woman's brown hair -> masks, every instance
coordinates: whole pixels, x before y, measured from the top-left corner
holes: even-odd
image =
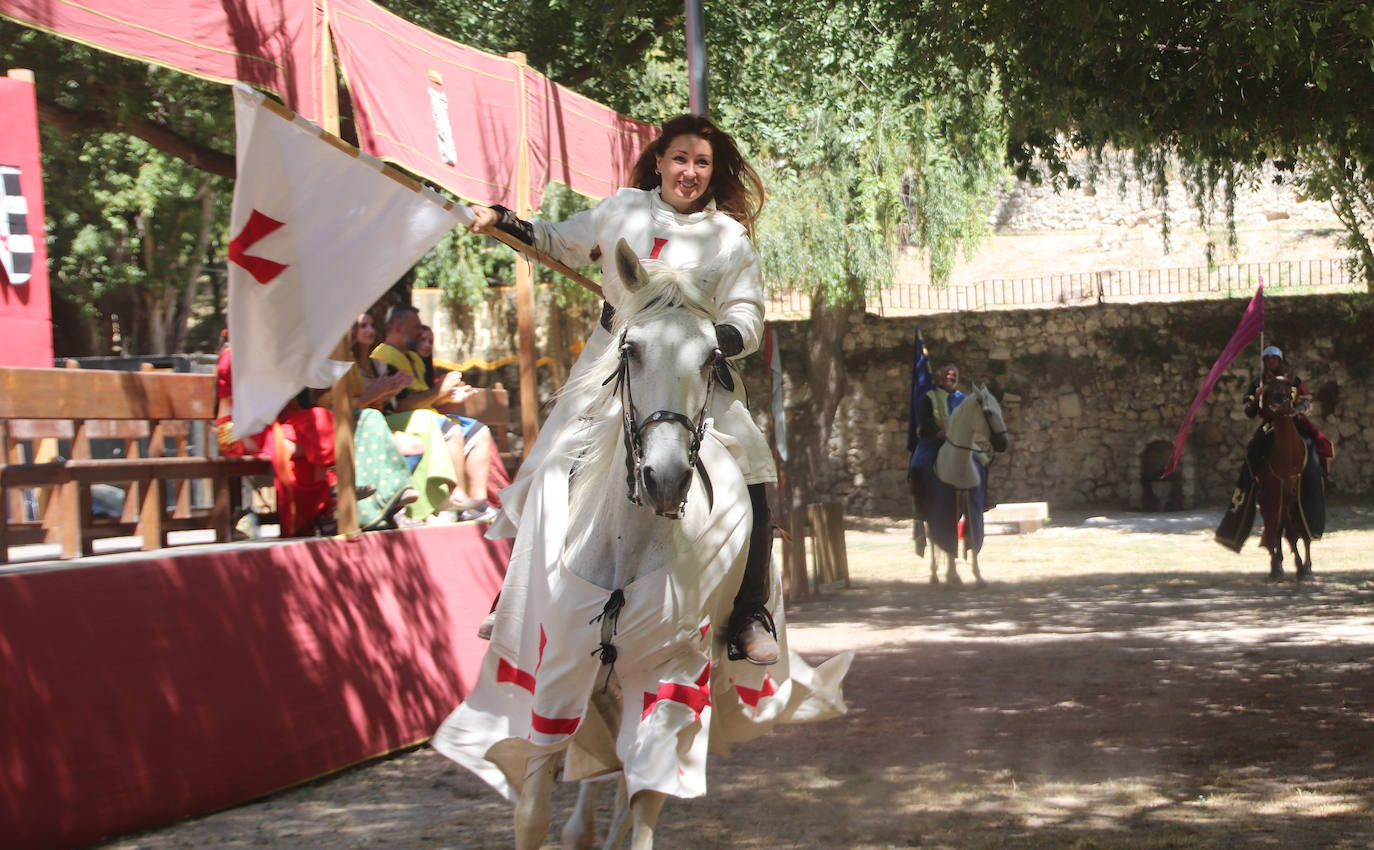
[[[763,206],[765,193],[761,178],[742,156],[733,138],[703,115],[684,114],[664,122],[657,138],[644,149],[633,167],[629,183],[636,188],[648,190],[660,187],[661,177],[656,170],[656,159],[664,155],[672,141],[683,135],[694,135],[705,139],[712,147],[712,177],[708,192],[702,200],[714,199],[718,209],[739,221],[752,236],[754,224]]]

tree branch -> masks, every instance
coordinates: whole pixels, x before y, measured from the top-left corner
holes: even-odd
[[[182,160],[192,167],[223,177],[234,178],[236,174],[235,157],[194,142],[153,121],[139,120],[125,124],[118,122],[105,113],[97,111],[76,111],[40,99],[38,103],[39,118],[43,121],[71,133],[110,132],[122,132],[139,138],[165,153]]]
[[[631,58],[637,62],[643,52],[651,46],[658,33],[671,29],[678,16],[671,16],[668,18],[656,20],[651,28],[647,29],[629,43],[626,47]],[[555,81],[559,84],[571,88],[599,74],[604,68],[601,63],[586,63],[559,75]]]

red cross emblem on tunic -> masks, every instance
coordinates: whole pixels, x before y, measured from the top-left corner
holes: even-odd
[[[499,658],[496,677],[498,683],[510,683],[527,691],[532,695],[535,693],[537,681],[536,675],[540,667],[547,642],[545,630],[541,624],[538,655],[534,673],[521,669],[504,658]],[[574,733],[580,723],[580,717],[559,718],[546,716],[531,710],[531,727],[534,731],[542,734],[565,735]]]
[[[745,687],[731,680],[732,684],[740,697],[741,701],[753,708],[757,707],[762,698],[770,696],[776,693],[776,688],[770,675],[766,674],[762,685],[757,689]]]
[[[642,719],[647,717],[658,702],[666,700],[682,703],[692,709],[698,719],[702,711],[711,704],[709,683],[711,666],[709,660],[693,685],[667,682],[663,682],[656,693],[644,692]]]

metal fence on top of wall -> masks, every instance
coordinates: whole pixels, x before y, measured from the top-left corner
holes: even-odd
[[[1252,293],[1262,280],[1267,294],[1326,294],[1365,289],[1358,264],[1351,258],[1294,261],[1137,270],[1110,270],[1011,280],[987,280],[968,285],[942,286],[908,283],[893,285],[870,298],[866,310],[882,317],[963,311],[1062,307],[1095,304],[1246,296]],[[799,318],[810,314],[810,296],[804,292],[775,293],[766,303],[769,319]]]

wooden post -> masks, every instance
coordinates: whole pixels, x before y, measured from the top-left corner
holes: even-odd
[[[532,275],[529,262],[523,255],[515,259],[515,273],[517,300],[517,321],[519,348],[520,402],[524,457],[528,455],[538,435],[537,400],[537,376],[533,325],[534,303]],[[516,88],[520,120],[517,151],[516,215],[525,219],[530,218],[530,179],[528,157],[528,128],[525,93],[526,55],[522,52],[509,52],[506,57],[515,64],[518,82]]]
[[[808,573],[806,547],[806,517],[801,511],[793,510],[781,517],[778,526],[786,534],[782,538],[782,559],[784,598],[789,601],[807,598],[812,594]]]
[[[340,536],[351,537],[361,535],[356,490],[354,431],[352,404],[345,377],[336,381],[332,390],[335,453],[337,530]],[[323,39],[321,55],[321,109],[322,129],[338,138],[340,131],[340,119],[338,101],[338,85],[332,41],[326,33]],[[339,343],[332,356],[336,359],[352,362],[353,356],[347,335]]]
[[[843,508],[838,504],[814,504],[808,506],[808,515],[814,536],[814,546],[816,561],[816,579],[818,588],[843,582],[845,588],[850,587],[845,544]]]

